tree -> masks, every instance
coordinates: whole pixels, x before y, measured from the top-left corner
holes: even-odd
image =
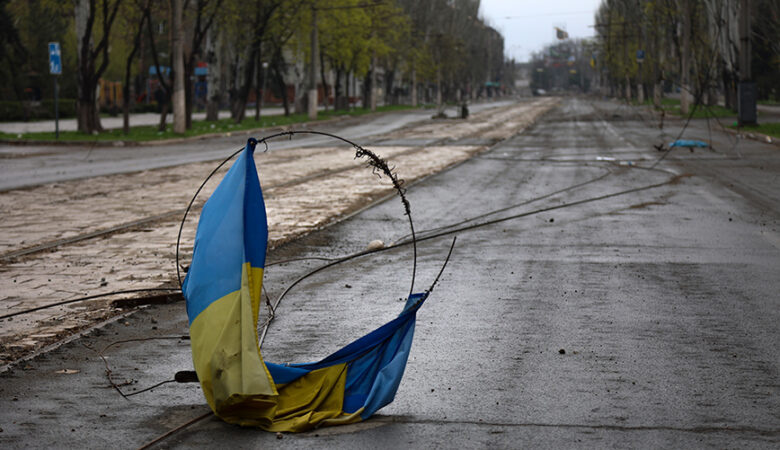
[[[131,100],[131,84],[132,66],[141,43],[145,22],[150,19],[149,14],[149,5],[152,0],[135,0],[137,1],[125,10],[124,19],[126,23],[125,30],[132,30],[131,44],[131,48],[126,58],[123,88],[123,130],[124,134],[129,134],[129,115]]]
[[[183,134],[186,130],[186,121],[185,84],[184,79],[189,78],[190,74],[185,72],[184,67],[184,56],[183,43],[184,37],[182,20],[183,18],[183,0],[173,0],[172,27],[173,36],[172,47],[172,54],[173,62],[172,66],[173,76],[173,88],[172,99],[174,116],[173,127],[173,131],[178,134]]]
[[[96,89],[101,76],[108,66],[109,60],[109,42],[111,30],[122,0],[103,0],[98,12],[95,6],[95,0],[75,0],[75,20],[77,44],[78,64],[77,76],[78,82],[77,102],[76,103],[78,130],[85,133],[92,133],[102,131],[98,110]],[[95,39],[97,44],[93,45]]]
[[[14,23],[14,19],[7,9],[8,0],[0,0],[0,81],[10,81],[10,83],[3,83],[3,86],[12,86],[14,93],[18,100],[22,99],[22,90],[20,84],[18,68],[27,57],[27,51],[23,44],[19,31]]]
[[[193,94],[192,75],[194,71],[197,57],[201,55],[204,42],[222,6],[223,0],[196,0],[192,8],[188,9],[188,19],[189,24],[185,27],[191,34],[190,44],[187,49],[182,48],[183,56],[184,91],[185,111],[186,115],[185,122],[186,129],[190,129],[192,125],[193,101]],[[182,38],[182,47],[184,43]]]

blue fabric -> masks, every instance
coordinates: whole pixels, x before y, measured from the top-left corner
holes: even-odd
[[[265,362],[267,368],[275,384],[279,385],[288,383],[294,381],[310,372],[310,370],[273,363]]]
[[[403,311],[398,317],[355,341],[320,361],[312,363],[282,365],[265,362],[275,384],[286,384],[314,370],[347,362],[347,370],[343,410],[346,413],[352,413],[362,408],[361,418],[366,419],[379,409],[392,401],[401,381],[410,351],[414,333],[416,313],[427,297],[427,292],[409,296]]]
[[[706,143],[701,141],[693,140],[677,140],[669,143],[669,147],[701,147],[705,148],[710,146]]]
[[[244,263],[248,262],[254,267],[264,267],[268,234],[265,208],[253,157],[254,145],[248,144],[204,206],[197,229],[191,266],[182,286],[183,293],[187,301],[187,311],[190,323],[213,302],[241,288],[241,277]]]
[[[244,223],[245,231],[244,240],[245,262],[249,262],[253,268],[264,268],[267,247],[268,233],[266,211],[258,176],[252,155],[249,147],[241,154],[249,152],[245,169],[246,178],[245,182],[246,194],[244,198]],[[254,151],[254,145],[250,148]]]

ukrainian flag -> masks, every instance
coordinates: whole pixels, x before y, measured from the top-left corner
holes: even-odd
[[[207,402],[216,415],[230,423],[259,427],[271,431],[304,431],[318,426],[351,423],[366,419],[392,401],[402,378],[413,338],[416,313],[427,297],[427,293],[411,295],[398,317],[319,362],[304,364],[282,365],[264,362],[258,344],[257,327],[268,234],[264,203],[253,158],[256,139],[250,139],[246,147],[204,206],[196,235],[193,259],[183,286],[189,319],[193,362]]]

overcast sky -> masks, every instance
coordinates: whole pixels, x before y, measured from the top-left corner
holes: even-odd
[[[593,23],[595,13],[602,0],[481,0],[480,9],[483,18],[504,36],[506,56],[514,58],[518,61],[529,61],[531,53],[539,51],[546,45],[555,42],[554,26],[567,30],[571,38],[593,37],[594,33]]]

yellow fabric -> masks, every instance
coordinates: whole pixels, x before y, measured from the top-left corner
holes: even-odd
[[[223,407],[230,408],[244,401],[268,403],[275,403],[270,397],[277,395],[273,381],[262,359],[259,349],[256,328],[263,268],[250,268],[248,264],[244,264],[243,268],[241,289],[216,300],[197,316],[190,327],[193,362],[207,401],[215,414],[221,415],[220,411]],[[258,293],[253,299],[249,292]]]
[[[264,269],[251,267],[249,263],[245,263],[244,269],[248,269],[247,274],[247,285],[248,285],[252,309],[252,316],[254,320],[254,325],[255,335],[257,338],[257,328],[259,313],[260,302],[262,293],[262,285]]]
[[[273,432],[301,432],[318,426],[354,423],[361,420],[360,411],[350,414],[342,413],[347,368],[345,363],[315,370],[294,381],[284,385],[275,385],[264,363],[258,346],[257,325],[263,272],[263,268],[252,268],[248,263],[243,266],[241,290],[229,294],[214,302],[196,317],[190,327],[193,362],[207,402],[216,415],[227,422],[247,426],[255,426]]]
[[[270,423],[264,420],[248,419],[244,416],[236,422],[242,425],[258,426],[268,431],[279,432],[300,432],[324,425],[345,424],[360,421],[359,412],[347,415],[342,412],[344,389],[347,369],[345,363],[312,371],[291,383],[277,386],[278,392],[277,403],[274,419]]]

